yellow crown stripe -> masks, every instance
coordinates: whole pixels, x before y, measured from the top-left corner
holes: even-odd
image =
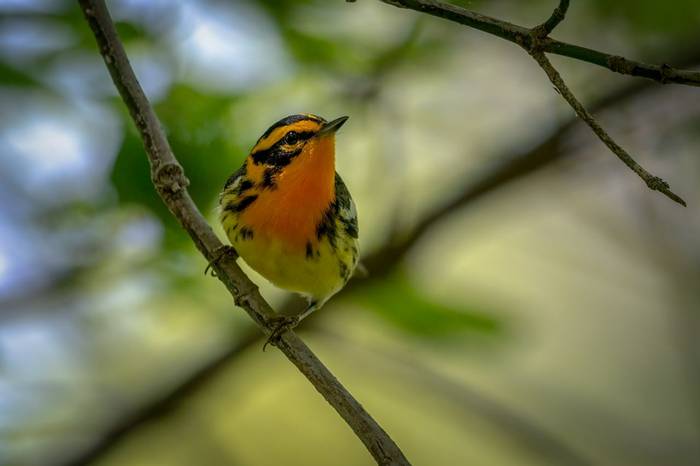
[[[261,138],[250,152],[253,153],[268,149],[278,142],[290,131],[303,132],[310,131],[314,132],[320,130],[321,125],[318,121],[306,120],[300,121],[278,127],[273,130],[267,135]]]

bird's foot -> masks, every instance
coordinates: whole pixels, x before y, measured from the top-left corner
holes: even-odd
[[[204,271],[205,276],[211,271],[211,276],[216,277],[216,272],[213,267],[225,256],[229,256],[235,259],[238,256],[237,253],[233,247],[229,245],[223,245],[214,250],[214,258],[209,262]]]
[[[273,328],[272,332],[266,341],[263,347],[264,352],[268,344],[276,344],[281,336],[281,335],[297,326],[301,320],[299,316],[275,316],[271,321]]]

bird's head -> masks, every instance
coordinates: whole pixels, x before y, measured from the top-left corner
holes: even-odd
[[[283,118],[267,129],[254,146],[247,160],[247,173],[250,178],[264,187],[275,188],[280,183],[288,183],[312,179],[323,180],[328,179],[331,184],[334,174],[335,133],[349,117],[344,116],[329,122],[322,118],[311,114],[297,114]]]

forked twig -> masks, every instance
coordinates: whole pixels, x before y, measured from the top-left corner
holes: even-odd
[[[548,19],[543,23],[532,28],[526,28],[484,15],[450,4],[435,0],[379,0],[385,3],[403,8],[408,8],[459,23],[497,36],[518,44],[527,51],[545,72],[557,90],[578,115],[614,154],[643,180],[650,189],[660,192],[679,204],[686,206],[686,202],[671,190],[667,182],[647,171],[609,135],[573,94],[545,54],[550,53],[562,55],[603,66],[618,73],[645,77],[663,83],[675,83],[700,86],[700,72],[675,69],[667,65],[649,65],[590,49],[566,43],[547,37],[564,19],[569,8],[569,0],[561,0]]]

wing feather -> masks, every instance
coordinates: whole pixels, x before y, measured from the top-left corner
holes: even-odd
[[[351,237],[357,239],[359,234],[356,208],[353,200],[348,190],[341,177],[336,172],[335,177],[335,183],[336,201],[338,217],[346,231]]]

